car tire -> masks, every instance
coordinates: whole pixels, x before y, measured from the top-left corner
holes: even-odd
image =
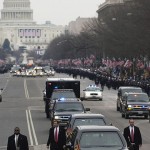
[[[125,111],[125,119],[128,119],[129,117],[129,116]]]
[[[125,117],[125,113],[124,115],[122,111],[122,115],[121,113],[122,117],[123,119]]]
[[[119,109],[118,105],[116,105],[117,107],[117,111],[120,111],[120,107]]]
[[[148,115],[144,115],[144,118],[147,119],[148,119]]]
[[[2,96],[0,94],[0,102],[2,102]]]

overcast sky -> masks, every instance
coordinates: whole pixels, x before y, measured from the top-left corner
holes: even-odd
[[[43,23],[48,20],[52,22],[51,23],[58,25],[66,25],[71,21],[76,20],[77,17],[97,17],[97,15],[96,11],[98,8],[98,6],[104,2],[106,1],[104,0],[30,0],[31,4],[31,9],[33,9],[33,13],[34,21],[36,21],[39,23]],[[0,0],[0,9],[4,8],[3,7],[3,1],[5,0]]]

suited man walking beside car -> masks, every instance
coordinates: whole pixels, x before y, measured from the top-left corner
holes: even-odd
[[[20,133],[20,128],[19,127],[15,127],[14,132],[14,134],[8,137],[7,150],[29,150],[27,137],[24,135]]]
[[[127,144],[127,147],[128,145],[129,149],[138,150],[140,149],[138,148],[142,146],[142,137],[140,131],[140,129],[136,126],[134,125],[134,121],[133,119],[129,119],[129,123],[130,125],[124,129],[124,136],[126,140]]]
[[[48,150],[50,145],[50,150],[64,150],[64,149],[66,142],[66,134],[65,129],[59,126],[59,122],[58,120],[54,120],[53,122],[53,126],[50,128],[49,133],[47,144],[47,145]]]

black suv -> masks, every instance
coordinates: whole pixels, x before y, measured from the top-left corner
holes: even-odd
[[[90,111],[90,108],[84,108],[84,106],[80,99],[75,98],[73,99],[64,98],[64,99],[55,100],[54,105],[53,103],[53,108],[51,110],[51,122],[53,122],[53,119],[56,119],[60,121],[60,125],[65,126],[66,126],[72,114],[79,113],[86,113],[86,111]]]
[[[116,105],[117,111],[120,111],[121,113],[122,109],[121,107],[122,105],[122,99],[125,93],[133,92],[136,93],[142,93],[142,89],[140,87],[126,86],[122,86],[120,87],[119,87],[118,91],[118,95]]]
[[[122,99],[122,101],[123,101],[121,106],[122,108],[122,117],[125,117],[126,119],[130,116],[144,116],[147,120],[149,113],[150,103],[148,95],[145,93],[125,93],[125,94]]]
[[[54,89],[51,96],[50,101],[47,101],[46,98],[46,90],[43,91],[43,100],[46,101],[44,102],[49,104],[45,104],[45,110],[47,117],[48,119],[50,117],[49,114],[50,113],[49,110],[50,112],[49,107],[51,109],[53,106],[54,101],[58,99],[69,98],[76,98],[76,96],[73,90],[74,89]],[[47,113],[46,111],[47,109],[48,111]]]

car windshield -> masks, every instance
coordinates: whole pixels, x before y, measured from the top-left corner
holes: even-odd
[[[68,98],[76,98],[75,93],[72,91],[54,91],[52,94],[52,95],[51,99],[55,99]]]
[[[98,131],[94,132],[86,132],[82,133],[82,135],[80,141],[80,147],[82,148],[97,147],[107,147],[111,148],[109,147],[115,148],[113,147],[118,147],[122,148],[123,146],[122,140],[121,139],[118,133],[114,131]]]
[[[128,95],[128,100],[126,101],[133,102],[149,102],[149,99],[147,95],[143,94],[131,94],[133,95]]]
[[[61,102],[63,103],[57,103],[55,109],[57,111],[78,111],[83,112],[84,110],[83,105],[81,103],[77,103],[71,102],[72,103],[67,102],[69,103],[65,102],[66,103]]]
[[[87,125],[98,125],[102,126],[106,125],[106,124],[103,118],[87,118],[81,119],[83,118],[79,118],[75,119],[73,126],[73,130],[76,126]]]
[[[102,90],[98,87],[90,87],[86,88],[86,91],[98,91]]]
[[[141,93],[142,91],[142,89],[136,89],[138,88],[133,89],[135,88],[131,89],[130,88],[128,89],[124,89],[122,90],[122,94],[123,96],[126,92],[129,93],[129,92],[132,93],[130,92],[135,93]]]

